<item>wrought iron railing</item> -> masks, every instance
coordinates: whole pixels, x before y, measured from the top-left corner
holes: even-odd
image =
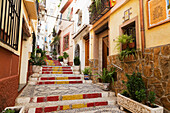
[[[89,8],[90,16],[90,24],[93,24],[98,20],[111,9],[110,6],[110,0],[101,0],[101,3],[97,5],[99,6],[96,7],[96,3],[94,1],[90,6],[90,10]]]
[[[8,45],[13,48],[13,49],[18,50],[19,33],[20,23],[21,4],[21,0],[1,0],[0,3],[1,4],[0,7],[0,41]]]

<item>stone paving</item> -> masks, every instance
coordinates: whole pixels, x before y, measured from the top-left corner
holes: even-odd
[[[119,110],[117,105],[116,104],[116,97],[114,96],[114,92],[108,91],[103,91],[100,86],[100,85],[96,84],[92,84],[90,81],[86,81],[86,82],[75,84],[28,84],[21,93],[16,100],[16,105],[26,106],[26,112],[29,113],[45,113],[49,112],[54,113],[102,113],[123,113],[125,112]],[[85,81],[81,75],[67,74],[39,74],[38,76],[30,77],[30,79],[29,83],[33,82],[37,83],[38,81],[42,81],[41,77],[46,77],[45,81],[49,82],[50,81],[65,81],[70,77],[79,77],[79,79],[73,79],[73,80],[77,81],[80,80]],[[50,78],[49,78],[47,77],[52,77],[56,79],[54,80]],[[57,68],[57,66],[54,67]]]
[[[59,85],[28,85],[19,96],[20,97],[26,97],[43,96],[57,95],[74,94],[81,94],[95,92],[104,92],[103,90],[99,88],[99,86],[92,84],[63,84],[65,85],[61,84],[57,84]]]

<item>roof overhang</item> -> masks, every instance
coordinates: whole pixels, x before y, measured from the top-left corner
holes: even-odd
[[[34,0],[24,0],[24,2],[26,9],[28,13],[29,18],[32,19],[37,19],[37,13],[36,4]]]
[[[60,11],[60,13],[64,13],[64,12],[72,2],[74,0],[68,0],[65,5],[64,5]]]
[[[84,25],[74,34],[73,39],[75,39],[80,35],[84,33],[82,32],[88,32],[84,34],[87,34],[89,31],[90,26],[88,25]]]

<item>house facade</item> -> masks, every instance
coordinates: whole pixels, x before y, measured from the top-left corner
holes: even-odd
[[[26,85],[29,73],[28,72],[29,65],[28,61],[30,57],[33,48],[32,47],[33,39],[35,39],[37,26],[37,16],[36,1],[32,0],[33,1],[21,0],[17,0],[13,2],[11,2],[7,0],[1,0],[0,3],[0,28],[1,26],[0,33],[1,33],[0,38],[0,68],[0,111],[4,109],[7,106],[11,106],[15,104],[15,99],[18,95],[22,88]]]
[[[73,13],[74,14],[73,19],[74,17],[74,33],[73,37],[74,41],[73,48],[73,58],[78,57],[79,57],[81,62],[80,65],[80,70],[85,70],[83,69],[87,66],[89,66],[89,30],[90,26],[89,21],[89,7],[91,3],[91,0],[85,0],[87,1],[82,0],[78,0],[76,1],[75,1]],[[83,3],[83,7],[82,5]]]
[[[121,92],[125,88],[121,80],[128,81],[125,75],[126,73],[131,74],[134,72],[138,72],[142,73],[143,79],[148,90],[156,92],[156,103],[163,106],[168,113],[170,103],[169,103],[170,85],[170,79],[169,77],[170,73],[169,69],[170,65],[169,61],[170,61],[169,57],[170,45],[169,31],[170,27],[170,15],[169,0],[116,0],[111,0],[108,6],[104,8],[104,10],[100,12],[95,15],[91,15],[90,22],[92,25],[90,28],[90,60],[91,58],[90,66],[93,70],[93,74],[99,72],[104,68],[110,69],[110,67],[116,67],[117,71],[117,75],[115,78],[114,90],[116,93]],[[116,46],[118,37],[122,35],[122,34],[126,34],[134,38],[135,47],[133,48],[136,52],[135,58],[129,58],[130,56],[121,60],[119,58],[122,51],[122,45],[118,50]],[[107,12],[103,12],[107,10]]]
[[[74,3],[73,0],[63,0],[61,3],[59,11],[60,11],[59,20],[59,26],[57,32],[60,37],[60,55],[63,55],[63,52],[67,52],[69,55],[69,65],[72,66],[73,64],[73,39],[74,27],[73,16],[72,18],[73,11],[73,7]]]

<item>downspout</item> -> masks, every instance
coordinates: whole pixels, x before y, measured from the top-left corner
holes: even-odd
[[[142,48],[142,52],[144,52],[145,46],[145,32],[144,19],[144,13],[143,0],[139,0],[140,12],[140,20],[141,34],[141,38]]]

